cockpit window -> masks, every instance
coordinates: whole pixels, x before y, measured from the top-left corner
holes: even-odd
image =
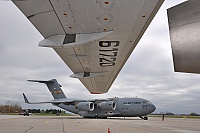
[[[143,101],[143,104],[150,104],[151,102],[147,100]]]

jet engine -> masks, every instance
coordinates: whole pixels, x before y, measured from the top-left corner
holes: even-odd
[[[113,101],[107,101],[99,103],[99,107],[102,109],[109,110],[115,110],[116,108],[116,103]]]
[[[76,105],[77,109],[81,110],[82,111],[93,111],[94,109],[94,103],[92,102],[81,102]]]

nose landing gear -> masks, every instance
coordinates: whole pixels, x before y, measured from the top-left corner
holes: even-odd
[[[147,116],[141,117],[143,116],[139,116],[140,118],[144,120],[148,120],[148,117]]]

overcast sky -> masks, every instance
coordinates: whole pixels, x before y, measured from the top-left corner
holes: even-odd
[[[3,104],[7,101],[14,101],[19,103],[24,108],[56,108],[50,104],[40,105],[28,105],[24,103],[22,95],[23,91],[26,94],[30,101],[46,101],[54,99],[44,84],[30,83],[25,80],[32,79],[47,80],[56,78],[63,87],[63,90],[68,98],[80,98],[85,99],[115,97],[140,97],[150,100],[157,108],[156,113],[169,111],[175,113],[189,113],[193,112],[200,113],[200,95],[200,75],[195,74],[175,73],[173,69],[173,64],[171,46],[169,36],[167,13],[166,9],[186,0],[166,0],[135,49],[110,89],[108,93],[99,95],[91,95],[78,79],[71,78],[69,77],[72,73],[70,69],[66,66],[59,56],[50,48],[44,48],[38,47],[38,42],[42,40],[43,38],[40,34],[17,8],[11,1],[0,1],[0,104]]]

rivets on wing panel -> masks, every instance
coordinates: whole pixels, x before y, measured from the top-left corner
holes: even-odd
[[[108,13],[103,13],[105,14],[100,14],[98,18],[97,16],[97,21],[98,19],[100,23],[106,25],[110,24],[110,22],[111,24],[113,20],[113,16],[112,15]]]
[[[110,10],[115,4],[115,0],[97,0],[97,2],[101,8],[108,10]]]
[[[68,15],[65,11],[63,15],[67,17],[67,15]]]
[[[103,28],[99,28],[98,31],[105,32],[114,30],[108,27],[101,27]]]
[[[103,32],[109,31],[109,28],[105,28],[107,27],[100,29],[98,30],[101,31],[105,31]]]
[[[99,23],[97,23],[98,27],[99,27],[98,31],[105,32],[109,31],[114,28],[110,27],[112,26],[113,18],[114,18],[110,11],[115,5],[115,0],[96,0],[96,4],[101,8],[103,12],[98,12],[101,13],[96,18]]]

